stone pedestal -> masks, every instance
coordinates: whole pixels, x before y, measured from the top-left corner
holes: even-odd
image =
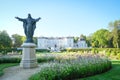
[[[37,46],[33,43],[23,43],[22,47],[23,47],[22,55],[22,59],[20,65],[20,67],[25,68],[32,68],[37,67],[37,61],[35,53],[35,48]]]

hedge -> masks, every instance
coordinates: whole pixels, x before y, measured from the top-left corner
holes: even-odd
[[[5,63],[20,63],[21,59],[22,58],[0,58],[0,64]]]
[[[6,55],[11,52],[12,54],[12,51],[22,54],[22,48],[10,48],[6,49],[0,49],[0,54],[5,55]],[[41,53],[46,52],[50,52],[50,50],[46,49],[36,49],[36,53],[39,52],[43,52]]]
[[[65,51],[70,52],[80,52],[85,53],[83,52],[92,53],[114,53],[115,54],[120,53],[120,48],[86,48],[84,49],[65,49],[61,51],[63,52],[67,52]]]

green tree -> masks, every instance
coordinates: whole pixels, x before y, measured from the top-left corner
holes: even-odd
[[[74,43],[77,43],[79,38],[80,37],[74,37]]]
[[[12,46],[12,41],[7,32],[5,31],[0,31],[0,49],[11,48]]]
[[[18,34],[14,34],[13,33],[12,38],[14,38],[15,41],[14,46],[15,47],[20,47],[25,40],[25,36],[22,36]]]
[[[34,42],[37,46],[37,37],[33,37]]]
[[[86,40],[86,36],[82,34],[81,33],[80,38],[84,38],[82,39]]]
[[[86,37],[86,42],[89,48],[90,47],[92,46],[92,34]]]
[[[114,22],[110,22],[109,24],[109,28],[112,34],[111,34],[113,42],[113,46],[116,48],[120,48],[120,20],[115,20]]]
[[[92,39],[92,46],[95,47],[99,47],[103,48],[104,47],[108,47],[109,45],[109,38],[110,32],[108,30],[104,29],[101,29],[97,31],[93,34]]]

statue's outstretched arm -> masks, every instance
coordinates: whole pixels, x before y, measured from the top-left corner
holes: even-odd
[[[36,22],[40,20],[42,18],[38,17],[40,18],[35,19]]]
[[[14,17],[20,21],[23,21],[26,20],[18,17]]]

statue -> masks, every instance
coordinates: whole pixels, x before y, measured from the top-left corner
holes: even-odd
[[[24,19],[18,17],[14,17],[20,21],[24,22],[23,23],[24,32],[26,36],[26,40],[25,43],[33,43],[33,39],[34,31],[36,27],[36,22],[38,22],[41,18],[40,17],[36,19],[33,19],[31,16],[31,14],[28,14],[28,18]]]

